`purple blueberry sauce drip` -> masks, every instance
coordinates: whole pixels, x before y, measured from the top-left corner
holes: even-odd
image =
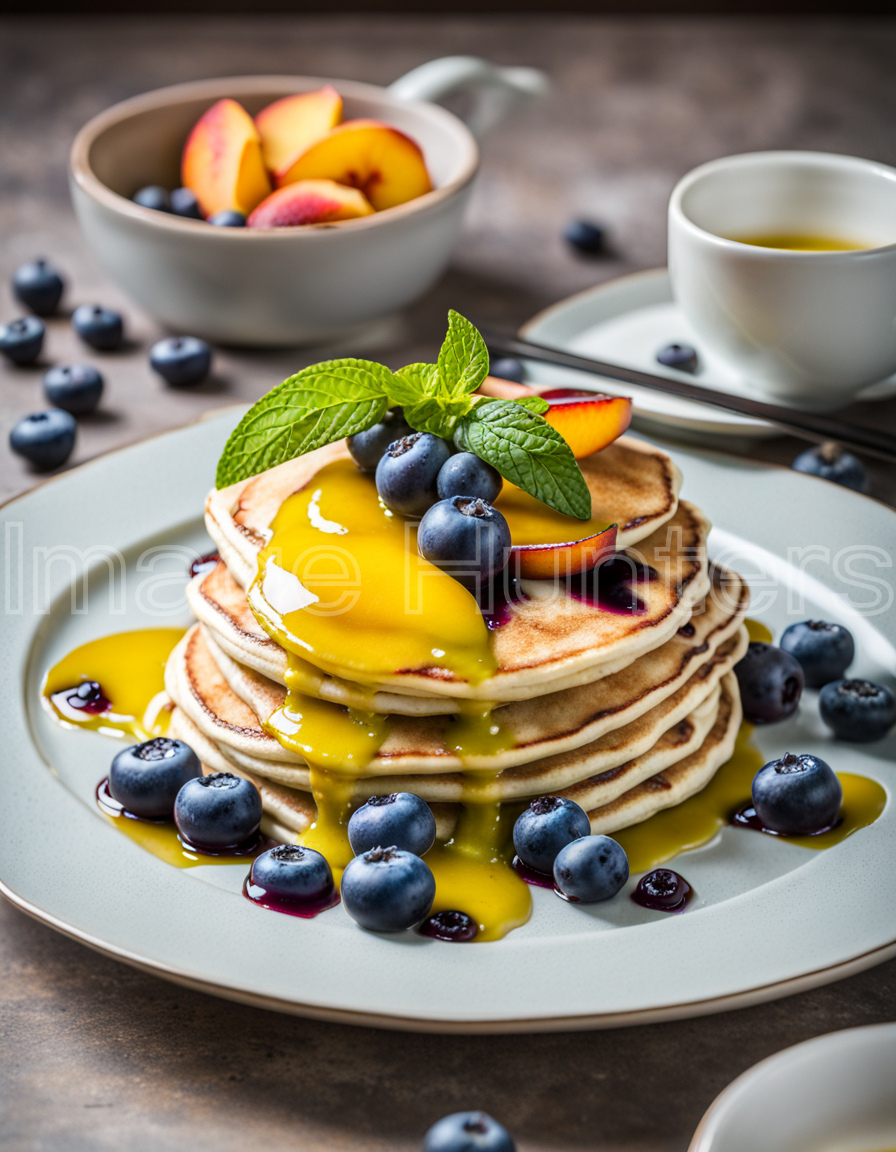
[[[189,574],[191,578],[201,574],[206,575],[213,570],[220,558],[218,553],[214,552],[202,556],[193,561],[189,569]]]
[[[447,942],[458,943],[470,942],[475,938],[479,930],[475,921],[466,913],[451,910],[439,912],[428,917],[417,929],[418,933],[424,936]]]
[[[266,909],[305,919],[311,919],[340,903],[340,896],[337,890],[322,898],[314,900],[292,900],[269,893],[266,889],[253,883],[247,878],[243,886],[243,894],[249,901]]]
[[[58,694],[62,696],[69,707],[86,714],[99,715],[111,709],[111,701],[104,693],[99,683],[95,681],[85,681],[73,690],[64,690]]]
[[[687,904],[694,894],[690,885],[682,876],[670,869],[658,868],[644,875],[631,895],[631,899],[637,904],[648,909],[672,913],[679,913],[685,910]]]
[[[523,862],[518,856],[514,856],[510,865],[521,879],[532,886],[551,889],[555,888],[553,876],[534,869]]]

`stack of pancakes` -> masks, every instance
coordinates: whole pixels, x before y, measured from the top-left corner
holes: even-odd
[[[524,581],[504,623],[489,633],[497,670],[478,684],[433,668],[403,668],[381,683],[364,685],[320,671],[314,694],[338,706],[389,715],[388,735],[368,765],[352,773],[352,802],[359,804],[372,795],[409,790],[431,803],[441,838],[449,837],[461,804],[487,800],[516,805],[543,794],[569,796],[588,812],[594,832],[607,833],[635,824],[701,790],[731,754],[742,713],[733,667],[745,652],[748,590],[742,579],[707,562],[707,522],[697,507],[678,499],[680,476],[667,455],[627,436],[580,464],[592,494],[593,517],[618,524],[618,548],[653,572],[650,579],[634,579],[636,611],[613,611],[572,594],[563,581]],[[214,568],[192,580],[187,594],[197,621],[169,658],[165,683],[175,705],[170,732],[193,746],[207,771],[232,771],[253,780],[262,795],[267,833],[293,842],[316,818],[309,765],[266,731],[266,722],[285,701],[288,654],[260,625],[246,600],[261,551],[272,536],[270,526],[285,498],[309,484],[321,468],[348,455],[342,443],[320,450],[209,496],[206,521],[221,558]],[[507,736],[502,749],[461,758],[450,732],[472,700],[493,704],[492,719]]]

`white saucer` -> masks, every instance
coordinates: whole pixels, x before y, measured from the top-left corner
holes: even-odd
[[[706,350],[674,301],[668,271],[663,268],[632,274],[581,292],[535,315],[519,332],[523,338],[578,354],[736,394],[761,397],[753,385],[722,358]],[[725,437],[766,438],[782,434],[777,428],[763,421],[610,380],[606,390],[631,396],[634,401],[634,425],[645,431],[694,439]],[[596,387],[585,373],[531,362],[527,363],[527,381],[583,388]],[[695,375],[660,366],[654,357],[660,348],[674,342],[691,344],[698,350],[701,365]],[[880,400],[896,394],[896,375],[863,389],[858,400]]]

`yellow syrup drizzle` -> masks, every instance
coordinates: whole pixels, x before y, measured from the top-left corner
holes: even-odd
[[[572,542],[604,531],[609,525],[607,520],[590,519],[585,521],[563,515],[506,481],[495,503],[507,520],[514,545],[550,544]]]
[[[186,848],[181,841],[173,824],[154,823],[135,819],[122,815],[113,815],[101,807],[104,817],[115,827],[140,847],[170,865],[181,868],[190,868],[201,865],[240,864],[248,871],[251,859],[246,856],[210,856],[196,853]]]
[[[42,695],[57,719],[72,726],[95,730],[114,736],[132,736],[140,742],[167,731],[170,712],[164,690],[164,668],[169,655],[184,634],[184,629],[156,628],[117,633],[92,641],[73,650],[47,672],[41,689]],[[72,708],[65,701],[66,689],[76,688],[84,681],[96,681],[111,704],[110,710],[96,715]]]
[[[747,618],[744,622],[749,638],[751,642],[758,642],[771,643],[773,639],[773,635],[770,629],[761,622],[751,618]]]
[[[660,812],[638,824],[612,834],[626,851],[632,873],[646,872],[684,852],[701,846],[712,840],[741,806],[749,803],[752,779],[765,762],[761,753],[750,741],[752,726],[744,722],[737,738],[734,754],[702,791],[678,805]],[[788,843],[819,850],[831,847],[878,818],[886,803],[886,791],[873,779],[852,774],[838,774],[843,790],[842,819],[836,828],[818,835],[781,837]],[[762,835],[744,828],[744,835]]]

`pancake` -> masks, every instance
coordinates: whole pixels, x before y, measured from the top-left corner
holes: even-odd
[[[705,543],[709,525],[698,508],[681,501],[668,522],[626,552],[633,562],[647,565],[656,575],[636,585],[643,610],[636,613],[610,610],[577,595],[576,578],[568,585],[542,580],[521,581],[522,599],[512,605],[507,622],[490,633],[490,644],[498,666],[495,674],[474,685],[440,667],[401,669],[369,686],[360,686],[349,676],[321,673],[305,691],[335,703],[371,711],[409,715],[440,714],[454,709],[443,698],[500,702],[530,699],[547,691],[577,686],[614,672],[667,641],[688,618],[709,589]],[[212,572],[193,581],[187,593],[195,615],[214,633],[217,644],[236,660],[274,680],[285,684],[289,654],[267,634],[277,627],[257,587],[245,594],[229,563],[224,564],[223,536],[217,537],[223,560]],[[249,551],[257,564],[257,551]],[[435,703],[421,703],[419,696]]]

